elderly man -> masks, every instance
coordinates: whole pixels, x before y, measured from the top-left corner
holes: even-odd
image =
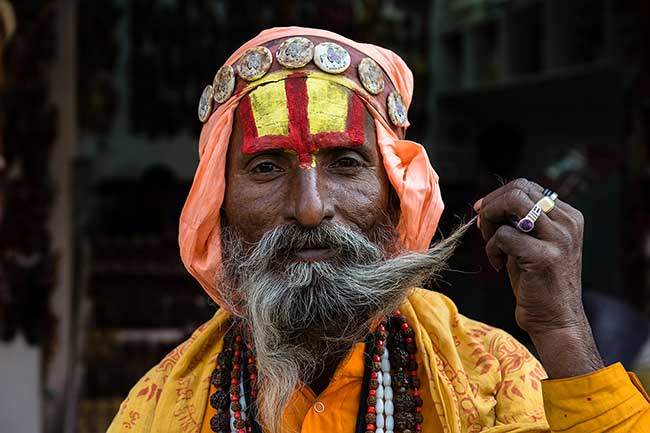
[[[443,207],[436,176],[421,145],[404,139],[413,77],[401,59],[389,50],[355,42],[326,31],[293,27],[267,30],[240,48],[219,71],[200,99],[199,118],[205,123],[200,140],[200,164],[181,218],[180,244],[183,263],[222,309],[135,385],[110,427],[109,432],[336,432],[340,433],[489,432],[650,432],[650,404],[638,381],[618,364],[604,368],[581,305],[582,215],[551,192],[525,180],[514,181],[481,199],[475,206],[488,257],[496,269],[507,269],[517,300],[516,319],[535,343],[545,369],[508,334],[462,316],[444,295],[415,288],[441,271],[466,226],[429,249]]]

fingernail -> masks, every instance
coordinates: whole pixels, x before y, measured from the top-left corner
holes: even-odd
[[[477,212],[480,210],[483,198],[481,198],[473,205],[473,209]]]
[[[481,220],[479,216],[477,219],[476,225],[477,224],[478,229],[480,230],[481,226]]]

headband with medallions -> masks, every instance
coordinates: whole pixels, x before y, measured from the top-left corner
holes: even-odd
[[[233,94],[249,90],[269,73],[283,70],[319,70],[333,76],[340,75],[352,82],[357,93],[367,93],[364,99],[375,107],[380,114],[396,128],[404,128],[407,124],[407,111],[403,98],[378,64],[372,59],[351,47],[346,47],[323,38],[315,37],[308,38],[298,36],[279,41],[271,41],[266,45],[249,49],[232,65],[224,65],[217,72],[211,85],[206,86],[201,96],[198,109],[199,120],[204,124],[219,105],[225,103]],[[272,50],[276,52],[274,62]],[[354,63],[357,68],[349,68]]]

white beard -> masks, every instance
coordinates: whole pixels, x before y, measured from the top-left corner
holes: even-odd
[[[364,236],[344,226],[326,223],[313,230],[291,225],[278,227],[266,233],[260,241],[251,248],[245,248],[240,236],[226,226],[223,230],[224,271],[218,280],[221,299],[233,301],[225,306],[243,319],[250,328],[258,364],[258,411],[260,422],[268,431],[276,432],[282,421],[282,416],[297,386],[311,381],[321,373],[327,360],[341,359],[355,343],[362,341],[369,332],[372,321],[397,309],[412,288],[437,275],[442,271],[462,235],[471,223],[460,228],[451,236],[424,253],[408,253],[387,259],[386,252],[395,250],[395,237],[393,227],[382,227],[386,232],[376,237],[387,241],[388,245],[377,245]],[[335,258],[314,262],[295,261],[294,252],[302,248],[325,246],[336,251]]]

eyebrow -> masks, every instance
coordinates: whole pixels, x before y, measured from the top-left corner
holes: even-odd
[[[253,152],[241,153],[247,159],[251,159],[256,157],[265,155],[274,156],[283,156],[287,154],[294,155],[299,155],[294,149],[288,148],[273,147],[273,148],[260,149]],[[316,149],[313,153],[318,153],[322,151],[336,151],[340,152],[345,151],[355,151],[361,153],[365,156],[370,156],[371,152],[370,148],[364,144],[359,145],[355,144],[346,145],[342,144],[340,145],[334,145]]]

